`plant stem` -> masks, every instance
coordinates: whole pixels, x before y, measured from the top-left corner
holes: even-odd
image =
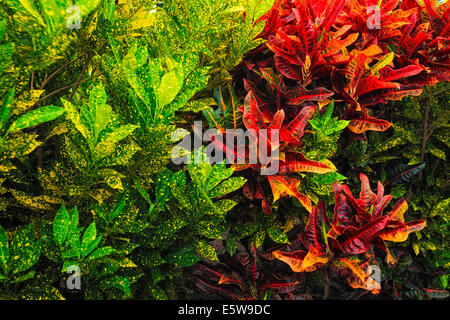
[[[85,56],[86,55],[81,55],[83,56],[80,56],[63,65],[63,66],[58,69],[48,77],[47,76],[41,85],[40,90],[42,90],[45,86],[55,75],[68,66],[81,58]]]
[[[62,91],[70,88],[76,85],[78,83],[73,83],[73,84],[66,86],[62,88],[58,89],[53,92],[52,92],[39,100],[35,103],[37,104],[54,95]],[[95,75],[90,78],[83,79],[80,83],[82,83],[90,79],[92,79],[102,75],[102,73],[100,73]]]
[[[91,54],[86,61],[81,72],[77,81],[74,86],[70,95],[68,98],[68,101],[71,101],[75,93],[82,81],[82,78],[90,62],[94,55],[92,54]]]

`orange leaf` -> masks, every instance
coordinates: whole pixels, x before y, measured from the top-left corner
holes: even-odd
[[[310,160],[305,158],[303,155],[298,155],[290,153],[290,154],[286,155],[286,161],[280,163],[279,173],[283,174],[287,173],[298,172],[309,172],[314,173],[323,174],[336,171],[324,163]]]
[[[277,175],[273,176],[267,176],[273,193],[274,201],[275,202],[280,198],[288,195],[296,197],[300,202],[304,206],[308,212],[312,212],[312,205],[310,199],[305,195],[301,193],[297,189],[300,183],[300,180],[293,178],[289,178],[285,176]]]
[[[379,294],[380,284],[370,277],[369,268],[363,264],[360,264],[359,260],[350,260],[346,258],[341,258],[337,260],[339,265],[340,264],[352,271],[352,275],[347,280],[350,286],[355,289],[360,288],[372,291],[372,294]]]
[[[408,208],[408,204],[406,200],[404,199],[400,199],[394,206],[389,214],[387,214],[391,216],[391,219],[389,220],[395,220],[399,221],[404,222],[404,214],[407,210]]]
[[[344,39],[340,40],[341,39],[334,39],[329,42],[325,50],[324,51],[324,55],[333,55],[337,53],[343,49],[344,48],[350,45],[356,41],[359,35],[358,33],[353,33],[349,35]]]
[[[358,134],[362,133],[366,131],[385,131],[391,127],[392,125],[393,124],[387,121],[371,117],[368,117],[364,119],[356,119],[352,120],[348,126],[349,130],[350,130],[355,133]]]
[[[426,220],[417,220],[415,221],[409,222],[401,225],[395,228],[387,228],[376,234],[382,239],[388,241],[397,242],[401,242],[406,241],[410,233],[422,230],[426,225]]]
[[[278,250],[275,251],[271,253],[275,256],[276,260],[277,259],[284,262],[289,265],[291,269],[295,272],[311,272],[316,270],[319,266],[320,265],[315,265],[308,268],[303,268],[302,264],[306,255],[306,252],[301,250],[292,252],[285,252]]]
[[[326,264],[330,260],[330,256],[328,254],[322,255],[316,255],[311,249],[307,254],[302,263],[302,268],[306,269],[311,268],[317,265],[318,264]]]

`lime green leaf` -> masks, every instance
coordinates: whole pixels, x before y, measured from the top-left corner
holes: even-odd
[[[311,178],[316,184],[321,185],[326,185],[331,184],[334,182],[341,181],[347,179],[346,177],[336,172],[333,172],[329,173],[321,175],[315,175]]]
[[[109,215],[108,219],[111,220],[115,219],[122,211],[126,204],[126,197],[124,193],[120,198],[116,205]]]
[[[196,253],[210,260],[215,261],[219,261],[217,254],[213,247],[205,241],[200,241],[199,240],[195,246]]]
[[[158,95],[159,97],[159,104],[160,108],[162,108],[170,103],[174,100],[181,88],[183,83],[182,82],[175,71],[170,71],[172,72],[167,73],[162,77]]]
[[[97,233],[96,228],[95,222],[92,222],[87,228],[83,235],[82,240],[81,246],[83,252],[86,252],[90,243],[92,243],[96,238]]]
[[[15,278],[10,282],[14,283],[18,283],[34,278],[35,272],[36,271],[30,271],[25,274],[19,276]]]
[[[13,104],[15,90],[13,87],[13,89],[9,91],[7,95],[3,100],[3,101],[0,113],[0,127],[1,129],[8,119],[10,113],[12,102]]]
[[[446,221],[448,221],[448,217],[450,210],[450,198],[447,198],[447,199],[440,201],[434,208],[429,215],[429,217],[432,217],[439,216]]]
[[[237,248],[237,241],[238,241],[237,237],[233,234],[229,233],[227,236],[226,243],[225,242],[226,248],[227,250],[231,257],[232,256],[233,256]]]
[[[200,260],[195,253],[195,252],[194,248],[190,247],[185,247],[175,252],[168,255],[165,259],[167,262],[178,265],[178,266],[187,267],[191,266],[198,262]]]
[[[82,254],[83,258],[87,256],[98,246],[102,239],[103,235],[99,235],[99,236],[95,238],[96,239],[91,242],[90,242],[85,251],[82,252]]]
[[[102,247],[96,250],[91,254],[87,257],[87,261],[98,259],[102,257],[106,256],[116,251],[115,249],[109,246],[104,246],[106,247]]]
[[[9,132],[13,132],[40,124],[44,122],[47,122],[55,119],[64,113],[65,109],[59,107],[53,106],[45,106],[31,111],[22,116],[13,123],[8,130]]]
[[[9,249],[7,236],[6,232],[0,224],[0,268],[1,266],[3,270],[6,274],[7,263],[9,258]]]
[[[19,231],[15,236],[11,244],[11,257],[13,265],[12,270],[14,274],[25,271],[33,266],[38,260],[40,256],[41,250],[41,246],[39,242],[35,242],[34,237],[34,229],[32,224],[30,224]]]
[[[109,288],[114,287],[119,289],[124,293],[126,297],[130,297],[131,295],[131,290],[130,288],[131,284],[128,278],[121,276],[116,276],[111,279],[106,280],[102,281],[101,286],[104,288]]]
[[[267,230],[267,232],[270,237],[274,242],[279,243],[289,243],[288,237],[287,236],[283,231],[282,229],[276,226],[270,226]]]
[[[266,237],[266,232],[263,230],[259,230],[254,236],[254,244],[256,248],[258,248],[262,246]]]
[[[0,40],[2,40],[4,36],[6,29],[6,20],[1,20],[0,23]]]
[[[40,15],[38,10],[34,4],[32,0],[18,0],[24,9],[36,19],[41,25],[45,26],[41,16]]]
[[[195,226],[199,233],[210,239],[220,239],[222,238],[222,234],[226,231],[226,226],[222,225],[219,225],[211,221],[205,220],[203,220],[198,222]]]
[[[53,232],[54,238],[56,242],[59,246],[62,246],[66,239],[69,231],[70,218],[68,213],[65,207],[64,202],[56,214],[56,215],[53,222]]]
[[[233,177],[221,183],[211,191],[209,192],[208,196],[211,198],[221,197],[222,196],[237,190],[241,188],[246,182],[246,181],[247,180],[242,177]]]
[[[446,160],[446,156],[445,152],[441,150],[435,146],[428,142],[427,149],[430,153],[436,157],[440,158],[441,159]]]
[[[156,182],[155,192],[156,202],[160,207],[164,205],[171,197],[172,196],[170,188],[170,184],[169,184],[172,178],[173,174],[170,170],[166,169],[157,175]]]

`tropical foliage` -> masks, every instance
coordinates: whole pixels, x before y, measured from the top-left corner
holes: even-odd
[[[449,187],[449,161],[450,1],[429,0],[221,0],[136,0],[69,1],[41,0],[4,0],[0,7],[0,299],[211,299],[267,300],[354,299],[439,299],[448,298],[449,241],[448,237]],[[246,136],[244,146],[227,143],[240,134]]]

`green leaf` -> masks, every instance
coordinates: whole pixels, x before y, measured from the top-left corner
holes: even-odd
[[[3,270],[5,274],[7,270],[7,265],[9,257],[9,249],[7,236],[6,232],[0,224],[0,266]]]
[[[222,163],[214,165],[205,184],[205,191],[208,192],[212,190],[215,187],[222,181],[229,178],[233,173],[235,168],[231,168],[227,169],[226,167],[226,163],[224,160]]]
[[[222,225],[220,225],[212,221],[204,220],[198,222],[195,226],[199,233],[210,239],[222,239],[222,235],[226,230],[226,226]]]
[[[193,247],[188,246],[168,255],[165,259],[167,262],[180,266],[185,267],[189,267],[200,261],[200,260],[195,253],[195,251]]]
[[[214,203],[216,208],[212,208],[209,204],[206,204],[202,206],[198,209],[198,212],[204,214],[208,215],[212,215],[220,218],[224,218],[229,211],[238,204],[234,201],[229,199],[223,199]]]
[[[338,132],[344,130],[348,125],[351,121],[347,120],[339,120],[339,121],[333,118],[330,125],[325,129],[325,135],[330,135],[336,132]]]
[[[83,251],[83,257],[85,257],[87,256],[98,246],[102,239],[103,235],[101,235],[97,237],[96,236],[95,240],[90,243],[87,247],[85,251]]]
[[[125,297],[129,297],[132,295],[131,292],[130,286],[131,286],[129,279],[123,276],[116,276],[111,279],[106,280],[102,281],[102,287],[107,288],[115,287],[116,288],[120,289],[125,295]]]
[[[15,278],[10,282],[14,283],[18,283],[34,278],[35,272],[36,271],[30,271],[25,274],[19,276]]]
[[[172,195],[170,187],[170,182],[172,178],[173,174],[170,170],[166,169],[157,175],[156,179],[155,194],[156,199],[155,201],[159,208],[160,209],[162,209],[165,203],[172,198]]]
[[[6,20],[1,20],[0,23],[0,40],[2,40],[4,36],[6,29]]]
[[[151,205],[153,204],[148,193],[140,184],[138,180],[135,180],[134,182],[136,189],[144,200],[149,204]]]
[[[53,235],[56,242],[59,246],[63,245],[67,237],[69,230],[70,223],[70,219],[69,214],[66,209],[64,203],[63,203],[57,213],[54,219],[53,224]]]
[[[97,233],[96,230],[95,222],[92,222],[87,228],[83,235],[81,245],[82,252],[85,253],[87,252],[89,246],[96,238]]]
[[[0,128],[3,128],[3,126],[6,122],[8,119],[13,101],[14,99],[15,88],[13,88],[13,89],[9,91],[5,98],[4,97],[0,113]]]
[[[132,134],[132,132],[139,126],[133,125],[125,125],[115,128],[112,132],[108,133],[103,136],[101,141],[95,146],[95,150],[96,156],[98,160],[102,159],[107,156],[111,155],[116,149],[116,144],[127,137]]]
[[[8,130],[9,132],[13,132],[30,127],[46,122],[51,121],[62,115],[65,111],[65,109],[60,107],[52,106],[45,106],[31,111],[22,116],[12,123]]]
[[[127,199],[125,194],[123,194],[120,198],[116,205],[109,215],[108,218],[110,221],[115,219],[122,211],[126,204],[126,199]]]
[[[14,44],[10,42],[0,45],[0,75],[2,75],[6,69],[7,68],[12,64],[12,58],[14,51]]]
[[[210,191],[208,195],[211,199],[212,198],[220,197],[237,190],[241,188],[246,183],[246,179],[242,177],[233,177],[221,183],[211,191]]]
[[[441,150],[435,146],[428,142],[427,149],[430,153],[436,157],[440,158],[441,159],[446,160],[446,156],[445,152]]]
[[[66,116],[73,124],[75,127],[82,135],[85,139],[89,139],[90,135],[90,132],[87,125],[81,119],[81,117],[77,110],[77,107],[70,102],[64,99],[60,99],[67,113]]]
[[[27,12],[37,20],[41,25],[45,26],[45,25],[39,12],[34,3],[32,0],[18,0],[22,6],[26,11],[24,12]]]
[[[331,101],[328,105],[325,113],[321,119],[321,126],[323,127],[327,127],[331,119],[334,108],[334,101]]]
[[[289,243],[289,241],[287,235],[277,226],[270,226],[267,230],[267,232],[270,237],[274,242],[279,243]]]
[[[205,161],[203,157],[204,155],[202,151],[199,149],[192,152],[192,163],[188,165],[189,174],[194,184],[203,190],[206,189],[206,183],[213,169],[211,165]]]
[[[73,233],[77,235],[77,238],[80,238],[78,237],[79,231],[78,232],[79,217],[77,207],[74,207],[68,212],[70,217],[70,220],[69,233]]]
[[[98,259],[102,257],[106,256],[116,251],[115,249],[109,246],[104,246],[106,247],[102,247],[96,250],[91,254],[87,257],[87,261]]]
[[[72,248],[63,252],[61,256],[62,256],[63,260],[65,260],[77,257],[77,259],[80,255],[80,253],[79,248],[73,247],[75,248]]]
[[[174,100],[181,88],[183,83],[180,80],[180,78],[175,71],[172,71],[167,73],[162,77],[161,82],[158,93],[159,99],[159,104],[160,108],[162,108],[170,103]]]
[[[447,222],[450,210],[450,198],[447,198],[447,199],[440,201],[434,208],[429,215],[429,217],[432,217],[439,216]]]
[[[214,261],[219,261],[217,254],[214,248],[209,244],[205,241],[199,240],[195,246],[196,253],[206,258],[207,259]]]
[[[336,172],[333,172],[325,174],[321,175],[315,175],[310,179],[313,181],[317,184],[320,185],[328,185],[333,183],[334,182],[342,181],[343,180],[347,179],[346,177]]]
[[[255,247],[258,248],[262,246],[266,237],[266,232],[264,230],[260,230],[254,235],[254,239],[253,239]]]
[[[91,143],[97,143],[97,140],[101,133],[108,125],[112,118],[113,114],[111,106],[106,104],[107,96],[102,84],[99,84],[91,90],[89,97],[89,108],[83,107],[81,109],[81,115],[86,119],[87,123],[86,123],[91,129],[92,135],[91,139]]]
[[[16,273],[22,272],[32,267],[38,260],[40,256],[41,250],[41,246],[39,242],[35,242],[34,237],[34,229],[32,224],[30,224],[20,230],[15,236],[11,244],[11,257],[13,266],[12,269],[13,274],[18,274]]]
[[[177,171],[173,176],[170,183],[171,192],[182,208],[186,209],[187,210],[191,210],[192,206],[190,200],[189,195],[186,191],[187,187],[186,186],[186,179],[187,179],[186,175],[184,171]]]
[[[231,257],[232,256],[233,256],[237,248],[237,243],[238,239],[237,239],[236,235],[232,234],[233,233],[228,233],[225,245],[227,250]]]

